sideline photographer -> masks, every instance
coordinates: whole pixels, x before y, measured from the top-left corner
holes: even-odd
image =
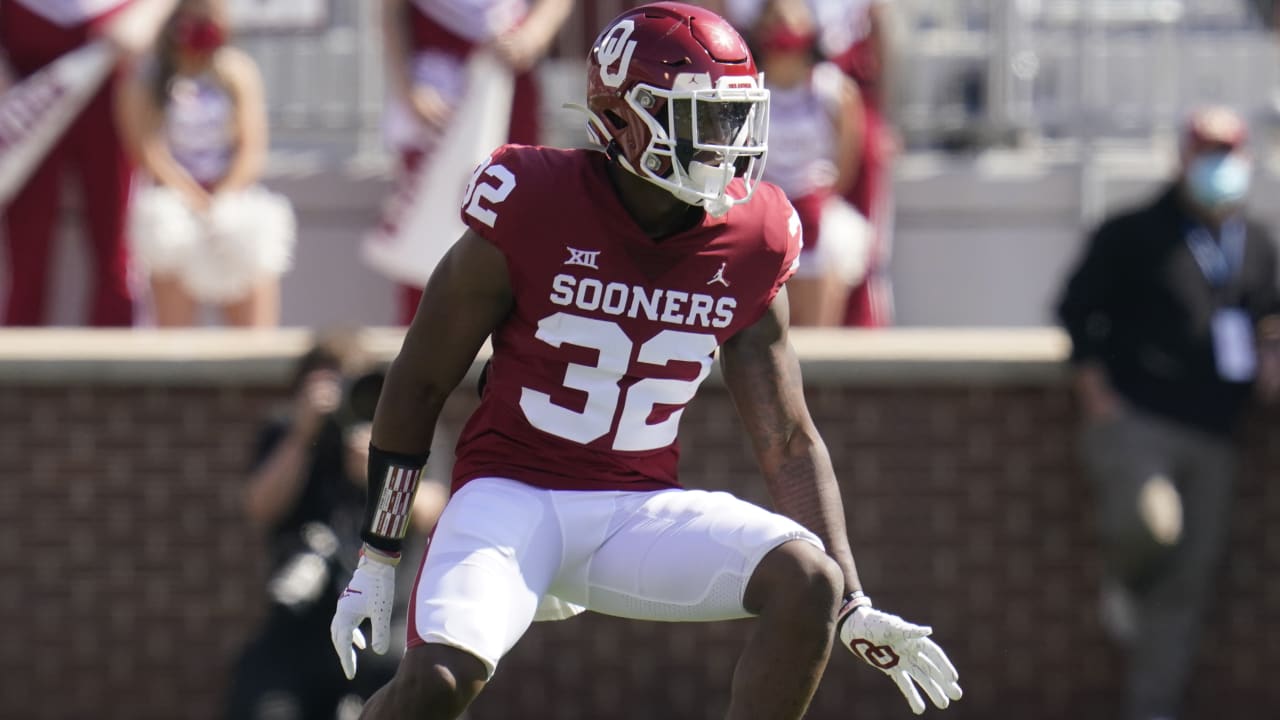
[[[353,569],[365,500],[367,456],[371,421],[384,374],[361,360],[354,333],[321,338],[298,362],[292,379],[292,406],[287,412],[266,422],[258,437],[251,473],[243,495],[245,511],[252,525],[264,533],[269,556],[268,609],[263,624],[249,642],[234,668],[226,717],[238,720],[332,720],[357,714],[362,702],[394,674],[398,653],[361,658],[361,672],[349,682],[329,653],[328,625],[339,594]],[[424,534],[434,525],[448,493],[443,484],[424,480],[413,508],[413,527]],[[403,631],[392,639],[403,642]]]

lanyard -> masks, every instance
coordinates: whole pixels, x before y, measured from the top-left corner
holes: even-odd
[[[1245,226],[1239,219],[1232,219],[1223,224],[1221,234],[1221,242],[1215,242],[1209,232],[1202,226],[1197,225],[1187,232],[1186,241],[1191,252],[1211,288],[1215,290],[1222,289],[1234,275],[1240,271],[1243,266],[1245,243]]]

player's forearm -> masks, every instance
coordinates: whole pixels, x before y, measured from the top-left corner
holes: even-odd
[[[468,230],[440,261],[426,287],[400,351],[387,372],[374,420],[372,444],[381,450],[408,455],[424,455],[429,451],[437,420],[446,401],[471,368],[485,342],[511,310],[512,304],[505,257],[494,245]]]
[[[437,422],[453,386],[423,375],[402,359],[403,353],[389,368],[379,400],[372,430],[372,445],[385,451],[409,455],[421,455],[429,451]]]
[[[820,439],[810,437],[802,433],[796,433],[784,446],[766,474],[768,489],[777,511],[793,519],[819,536],[829,553],[839,564],[845,576],[846,592],[861,589],[854,559],[848,540],[842,499],[826,447]]]
[[[413,519],[420,482],[428,459],[432,436],[443,405],[455,383],[438,382],[437,376],[423,372],[416,355],[406,352],[413,344],[410,338],[390,368],[384,383],[375,415],[369,450],[368,471],[368,493],[361,533],[366,549],[372,548],[391,558],[398,558],[405,538]]]

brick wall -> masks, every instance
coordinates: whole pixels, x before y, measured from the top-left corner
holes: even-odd
[[[260,615],[262,572],[258,540],[238,514],[238,493],[255,423],[283,394],[276,384],[88,381],[29,386],[9,375],[0,387],[0,718],[206,719],[216,717],[228,664]],[[1097,581],[1088,487],[1078,479],[1071,441],[1075,409],[1058,383],[975,383],[830,384],[810,390],[810,403],[841,476],[862,577],[880,606],[936,627],[936,636],[960,668],[967,697],[946,718],[1104,718],[1117,695],[1118,655],[1106,646],[1094,614]],[[509,718],[601,719],[719,718],[746,622],[705,625],[645,624],[591,616],[533,627],[470,713],[474,720]],[[1236,717],[1280,702],[1280,564],[1280,491],[1266,481],[1280,470],[1280,415],[1261,415],[1249,426],[1249,449],[1231,547],[1193,696],[1194,717]],[[690,485],[724,488],[763,502],[763,490],[723,389],[708,386],[685,415],[683,468]],[[818,719],[910,717],[891,682],[837,653],[809,716]]]

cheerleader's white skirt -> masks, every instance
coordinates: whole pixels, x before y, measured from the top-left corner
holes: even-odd
[[[216,195],[208,212],[202,215],[190,210],[177,191],[161,186],[137,188],[132,200],[129,217],[129,232],[133,262],[148,275],[169,275],[177,278],[194,298],[203,303],[224,304],[242,299],[262,280],[283,275],[291,266],[296,237],[296,220],[291,203],[282,195],[258,186]]]

